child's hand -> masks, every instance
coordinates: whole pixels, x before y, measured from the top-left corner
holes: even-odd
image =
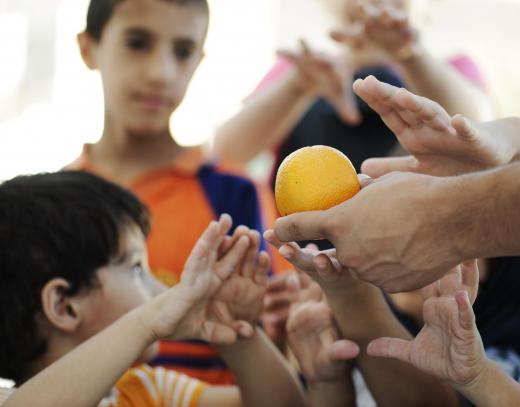
[[[287,324],[287,332],[289,344],[299,364],[302,373],[309,382],[324,382],[341,380],[348,374],[346,361],[355,358],[359,352],[359,348],[355,343],[345,340],[339,340],[339,332],[330,309],[326,302],[319,286],[315,283],[311,283],[308,287],[302,291],[300,300],[292,305]]]
[[[309,276],[321,286],[327,293],[331,290],[341,290],[348,286],[367,285],[353,278],[350,271],[342,266],[337,259],[335,249],[327,250],[321,252],[311,246],[302,249],[295,241],[287,244],[281,242],[277,239],[273,230],[267,230],[264,234],[265,240],[278,249],[281,255],[295,266],[299,270],[303,272]]]
[[[348,27],[332,31],[331,36],[334,40],[347,45],[354,49],[363,51],[370,50],[381,51],[389,57],[397,61],[409,58],[413,53],[418,41],[419,34],[411,25],[405,8],[401,5],[378,2],[378,3],[356,0],[352,6],[352,13],[353,21]]]
[[[410,363],[414,366],[423,371],[459,386],[471,383],[478,378],[485,366],[485,351],[479,334],[475,324],[475,318],[472,308],[472,303],[475,299],[478,286],[478,268],[475,260],[464,263],[440,280],[423,289],[423,293],[426,298],[423,307],[423,316],[425,325],[414,340],[408,341],[392,338],[380,338],[373,341],[368,345],[367,351],[369,355],[381,357],[390,357]]]
[[[226,253],[219,258],[219,248],[226,240],[226,235],[231,226],[231,218],[227,215],[223,215],[218,222],[213,221],[198,240],[187,261],[179,284],[171,288],[153,300],[149,321],[145,321],[150,327],[156,339],[171,337],[176,339],[185,338],[198,338],[217,343],[233,343],[237,337],[237,333],[246,336],[252,334],[253,330],[248,322],[235,320],[230,310],[233,302],[225,296],[218,296],[221,287],[232,279],[247,252],[251,242],[247,235],[243,235],[234,241]]]
[[[338,114],[346,123],[354,125],[359,124],[361,118],[354,95],[351,88],[352,78],[354,69],[346,63],[345,58],[338,58],[334,59],[326,55],[313,52],[305,41],[301,39],[301,52],[297,53],[288,51],[280,51],[280,54],[288,58],[294,63],[297,68],[295,79],[297,87],[308,94],[319,95],[327,99],[335,108]]]
[[[438,176],[455,175],[493,167],[510,162],[514,158],[515,150],[507,143],[507,137],[497,137],[497,132],[509,133],[506,122],[502,122],[502,127],[494,128],[491,123],[482,123],[472,124],[460,115],[451,118],[440,105],[426,98],[415,95],[410,92],[379,81],[375,77],[370,76],[363,80],[357,80],[354,84],[354,91],[373,109],[377,112],[396,136],[401,144],[411,155],[404,157],[382,158],[369,159],[362,164],[362,172],[372,177],[376,178],[393,171],[415,172]]]
[[[269,256],[265,251],[258,252],[260,244],[260,233],[243,226],[238,226],[231,240],[231,243],[239,241],[244,235],[249,239],[250,244],[242,260],[237,265],[237,272],[232,275],[222,286],[214,298],[226,303],[231,317],[235,320],[243,320],[248,322],[253,326],[259,319],[262,311],[264,299],[267,290],[269,263],[270,263]]]

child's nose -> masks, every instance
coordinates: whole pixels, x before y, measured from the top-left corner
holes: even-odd
[[[158,51],[151,56],[148,64],[147,65],[147,80],[152,84],[159,86],[167,86],[172,81],[176,74],[176,65],[175,60],[170,52]]]

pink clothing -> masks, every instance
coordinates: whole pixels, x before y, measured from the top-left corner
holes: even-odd
[[[466,55],[460,54],[449,58],[446,62],[453,66],[456,70],[482,90],[487,90],[486,82],[482,73],[474,61]],[[289,59],[282,56],[280,56],[269,72],[265,76],[257,86],[253,93],[255,94],[263,90],[275,81],[284,76],[293,69],[294,65]]]

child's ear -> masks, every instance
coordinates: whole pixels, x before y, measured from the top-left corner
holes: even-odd
[[[97,67],[95,62],[94,53],[95,48],[97,43],[85,30],[77,35],[77,40],[80,52],[83,60],[89,69],[96,69]]]
[[[41,292],[41,297],[42,309],[46,319],[50,322],[52,326],[59,330],[69,333],[76,331],[80,325],[81,319],[79,304],[70,296],[66,294],[71,285],[64,279],[60,278],[56,278],[49,281],[44,287]]]

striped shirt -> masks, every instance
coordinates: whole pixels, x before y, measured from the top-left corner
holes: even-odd
[[[117,383],[113,388],[110,395],[104,398],[98,405],[98,407],[190,407],[197,406],[201,395],[207,387],[207,384],[174,371],[159,367],[153,368],[147,365],[141,365],[141,366],[129,369]]]

